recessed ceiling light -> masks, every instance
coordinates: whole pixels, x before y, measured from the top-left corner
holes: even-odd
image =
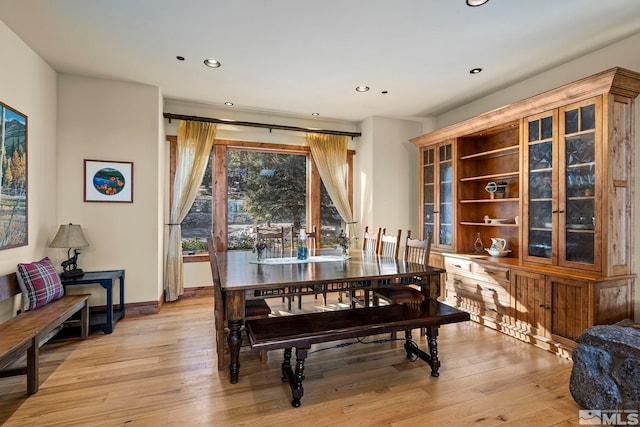
[[[482,68],[474,68],[469,71],[470,74],[479,74],[482,70]]]
[[[176,59],[180,61],[184,61],[186,59],[182,56],[176,56]]]
[[[466,4],[471,7],[475,7],[483,5],[489,1],[490,0],[466,0]]]
[[[354,89],[358,92],[366,92],[370,90],[371,89],[367,86],[358,86]]]
[[[319,116],[320,114],[316,112],[312,113],[312,116]]]
[[[234,104],[232,102],[228,102],[228,101],[224,103],[224,105],[229,106],[233,106]]]
[[[219,61],[211,59],[205,59],[204,62],[205,65],[212,68],[217,68],[221,66],[221,64]]]

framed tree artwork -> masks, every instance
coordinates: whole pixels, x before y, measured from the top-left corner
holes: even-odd
[[[133,203],[133,162],[93,160],[88,160],[84,159],[84,202],[116,202]]]
[[[28,241],[27,176],[27,116],[12,108],[0,102],[0,246],[0,250],[27,245]]]

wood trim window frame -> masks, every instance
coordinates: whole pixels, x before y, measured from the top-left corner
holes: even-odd
[[[227,151],[231,149],[236,150],[250,150],[255,151],[305,155],[307,159],[307,199],[306,203],[307,209],[306,215],[308,224],[320,224],[320,208],[321,178],[308,146],[304,146],[281,144],[216,139],[212,148],[213,162],[212,166],[213,178],[213,229],[214,247],[216,251],[227,251],[228,231],[228,222],[227,196],[228,192],[226,171]],[[165,139],[170,143],[169,176],[170,202],[173,198],[173,183],[175,175],[177,136],[168,134]],[[354,150],[348,150],[347,154],[348,174],[348,189],[349,201],[353,210],[353,162]],[[183,262],[187,263],[194,262],[208,262],[208,254],[197,253],[193,255],[183,255]]]

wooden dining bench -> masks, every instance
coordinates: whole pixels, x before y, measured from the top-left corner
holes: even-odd
[[[293,399],[292,406],[299,407],[303,393],[304,363],[311,345],[319,343],[401,331],[406,331],[404,348],[409,359],[414,355],[422,359],[430,365],[432,376],[439,377],[440,362],[438,358],[437,343],[438,329],[440,325],[470,320],[469,314],[434,300],[427,300],[419,304],[400,304],[294,315],[245,321],[246,331],[253,351],[284,349],[284,359],[282,363],[282,381],[290,384]],[[411,338],[411,329],[426,328],[429,354],[418,348]],[[296,358],[295,371],[291,365],[292,347],[296,347]]]
[[[91,295],[66,295],[59,299],[48,303],[44,306],[37,309],[24,312],[0,324],[0,377],[27,374],[27,394],[37,393],[39,386],[39,348],[57,333],[62,327],[63,323],[69,320],[75,313],[80,312],[80,318],[79,322],[81,338],[86,339],[88,335],[89,318],[88,305],[88,299]],[[0,276],[0,303],[21,293],[15,273]],[[19,361],[26,356],[26,367],[13,367],[14,363]]]

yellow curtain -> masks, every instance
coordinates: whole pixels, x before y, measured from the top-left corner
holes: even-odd
[[[174,301],[184,293],[182,252],[181,245],[181,223],[189,211],[195,199],[196,194],[201,184],[212,148],[216,132],[216,124],[186,121],[180,121],[177,134],[177,160],[170,211],[170,216],[164,284],[166,301]]]
[[[346,235],[353,236],[355,230],[350,229],[354,226],[353,213],[348,199],[347,178],[348,165],[347,162],[347,154],[348,140],[346,136],[307,133],[306,138],[309,145],[312,156],[318,168],[320,176],[331,199],[342,219],[347,225]]]

